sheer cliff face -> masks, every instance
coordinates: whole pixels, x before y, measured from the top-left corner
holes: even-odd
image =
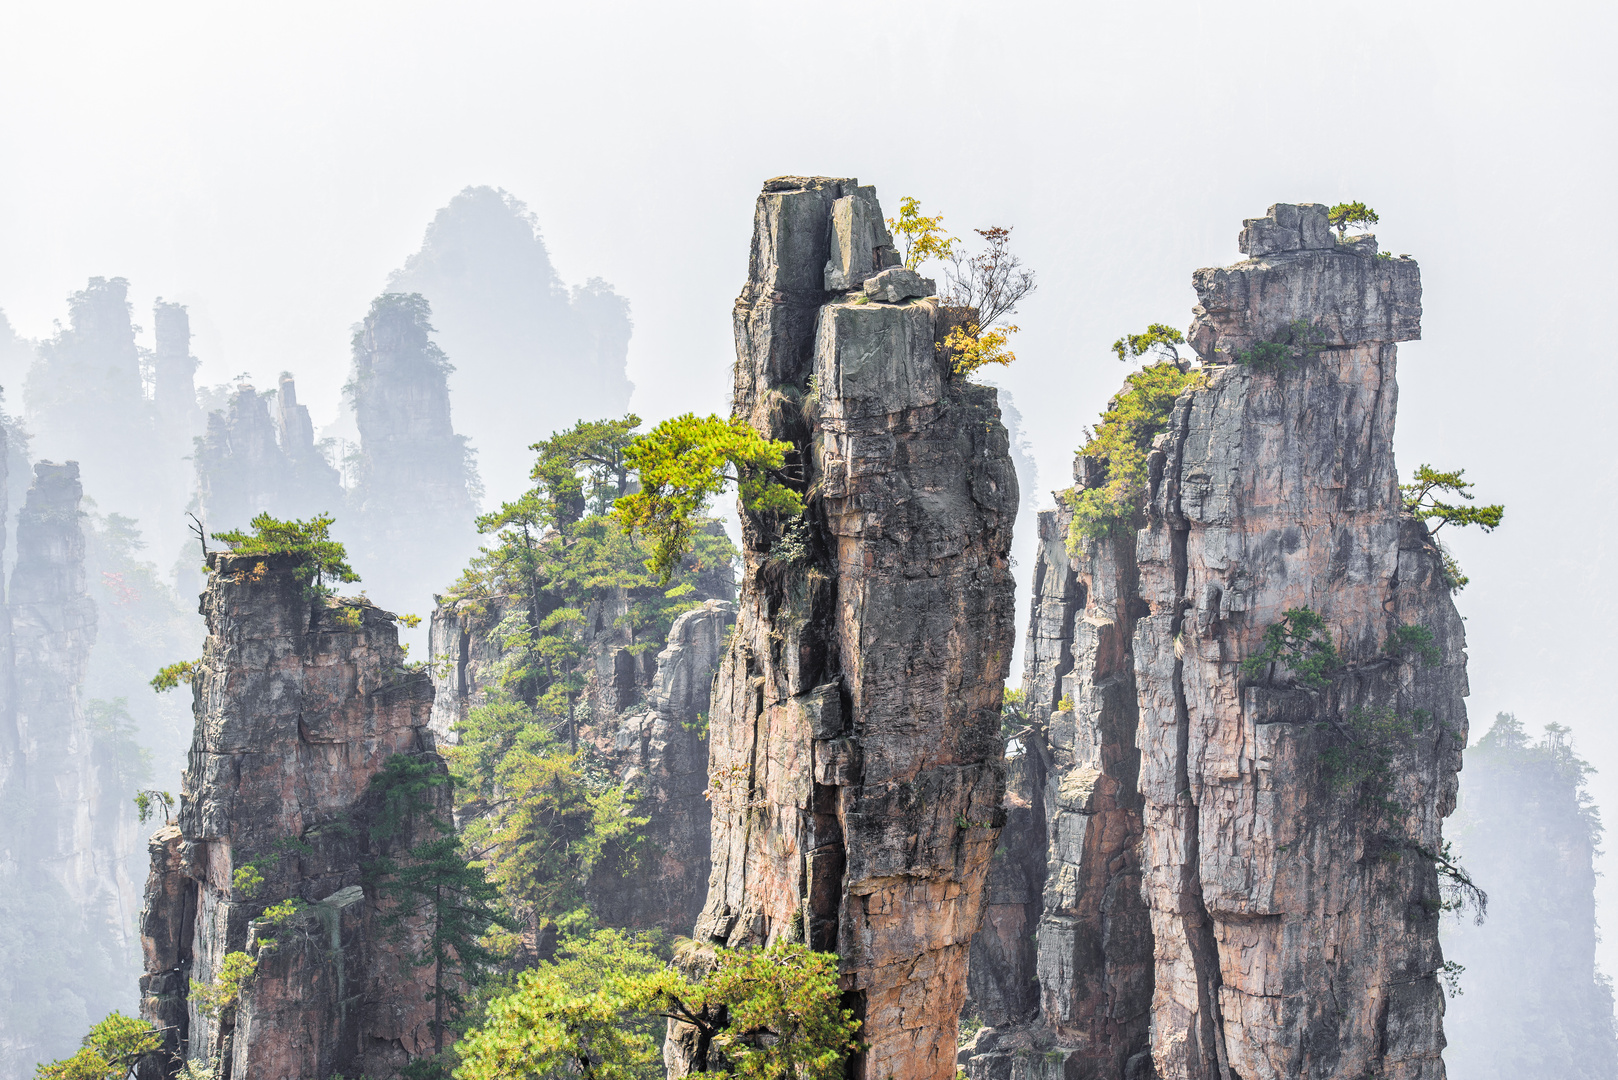
[[[1501,714],[1488,734],[1467,750],[1457,811],[1450,827],[1455,851],[1489,895],[1489,918],[1480,925],[1465,917],[1445,918],[1444,955],[1465,967],[1458,980],[1463,993],[1447,1002],[1445,1064],[1454,1080],[1499,1080],[1528,1076],[1552,1076],[1577,1080],[1609,1080],[1618,1075],[1618,1038],[1615,1034],[1611,983],[1593,964],[1597,940],[1594,862],[1602,832],[1601,821],[1584,788],[1589,766],[1576,756],[1567,728],[1548,724],[1541,738],[1531,739],[1513,715]]]
[[[144,396],[140,358],[124,278],[91,278],[86,289],[69,297],[69,325],[41,345],[26,380],[26,418],[35,438],[34,453],[45,458],[79,461],[83,468],[83,482],[103,513],[117,512],[144,522],[178,521],[184,501],[182,457],[190,451],[188,431],[177,438],[158,428],[152,403]],[[172,533],[153,529],[149,537],[163,566],[172,559],[182,533],[176,526]]]
[[[383,913],[363,870],[381,851],[372,837],[369,783],[394,754],[410,755],[441,770],[426,730],[433,695],[427,674],[405,670],[392,615],[365,604],[345,607],[307,598],[282,557],[260,558],[215,552],[202,605],[209,631],[194,692],[196,726],[176,825],[155,835],[141,929],[148,973],[142,981],[143,1016],[174,1030],[191,1059],[219,1058],[230,1077],[389,1075],[412,1055],[431,1051],[433,1009],[426,997],[430,977],[408,959],[421,943],[422,927],[407,923],[398,937],[377,923]],[[211,1020],[188,997],[189,982],[216,980],[228,952],[256,954],[259,966],[236,1009]],[[283,928],[274,949],[258,944],[271,933],[255,921],[268,906],[293,896],[313,905],[306,919]],[[264,883],[252,889],[236,873],[252,866]]]
[[[1037,959],[1042,1011],[1034,1029],[984,1033],[966,1056],[974,1077],[1010,1075],[1020,1060],[1059,1062],[1067,1075],[1201,1077],[1442,1077],[1436,854],[1466,739],[1464,638],[1436,549],[1422,525],[1401,512],[1393,454],[1395,343],[1419,334],[1420,282],[1414,262],[1377,257],[1374,237],[1340,242],[1326,226],[1324,206],[1278,206],[1243,230],[1244,263],[1194,274],[1199,299],[1191,339],[1205,363],[1201,377],[1178,401],[1150,456],[1151,493],[1142,528],[1065,549],[1067,510],[1042,513],[1024,683],[1030,711],[1046,730],[1047,873]],[[1321,688],[1305,686],[1283,667],[1254,678],[1240,671],[1270,626],[1298,607],[1318,611],[1344,663]],[[1385,647],[1405,625],[1431,630],[1436,661]],[[1258,343],[1294,341],[1294,362],[1266,372],[1246,363]],[[1104,463],[1080,459],[1080,484],[1103,482]]]
[[[528,473],[533,461],[525,448],[585,416],[619,416],[628,409],[633,387],[625,371],[631,324],[628,302],[599,278],[569,289],[556,273],[534,217],[522,202],[506,192],[482,186],[466,188],[435,214],[421,246],[389,280],[389,291],[423,294],[431,304],[440,340],[457,365],[449,380],[462,429],[478,433],[481,472],[495,501],[512,499],[529,487]],[[508,406],[515,399],[525,402],[520,410]]]
[[[40,462],[17,521],[17,561],[11,577],[9,610],[0,611],[0,801],[17,808],[0,848],[0,954],[7,962],[0,969],[0,1076],[26,1076],[37,1061],[71,1053],[86,1027],[114,1008],[127,1008],[137,891],[124,854],[132,847],[127,797],[97,751],[98,732],[87,718],[81,694],[97,632],[96,610],[87,588],[78,465]]]
[[[1146,889],[1156,946],[1152,1052],[1164,1077],[1210,1075],[1224,1067],[1243,1076],[1377,1074],[1390,1078],[1442,1076],[1436,853],[1467,735],[1464,636],[1437,553],[1423,526],[1401,513],[1394,459],[1395,343],[1419,335],[1420,281],[1414,262],[1378,257],[1374,237],[1339,245],[1326,227],[1324,206],[1277,207],[1242,233],[1247,262],[1193,275],[1199,301],[1190,339],[1204,360],[1225,359],[1306,321],[1322,350],[1289,371],[1265,373],[1241,364],[1221,368],[1177,404],[1162,448],[1163,473],[1136,548],[1143,605],[1133,636],[1139,702]],[[1346,666],[1323,692],[1241,678],[1237,663],[1258,650],[1266,628],[1300,606],[1319,612]],[[1366,785],[1335,784],[1321,756],[1382,717],[1411,728],[1387,746],[1392,758],[1370,783],[1386,788],[1381,809]],[[1402,625],[1430,630],[1439,658],[1432,665],[1384,649]]]
[[[451,365],[430,337],[429,308],[423,297],[389,293],[376,300],[354,340],[352,401],[360,436],[360,459],[357,478],[348,500],[352,519],[347,528],[354,564],[372,592],[387,603],[420,609],[430,604],[433,591],[449,584],[476,547],[474,489],[477,476],[466,441],[453,430],[446,377]]]
[[[980,924],[983,885],[1003,817],[999,703],[1012,645],[1013,596],[1008,557],[1018,492],[993,389],[946,379],[934,347],[940,321],[935,302],[886,291],[875,302],[854,302],[864,281],[897,262],[873,190],[850,179],[784,178],[768,182],[757,204],[749,279],[736,306],[735,415],[797,447],[788,464],[803,475],[809,506],[803,523],[784,526],[744,516],[745,560],[738,627],[721,664],[710,715],[713,871],[696,938],[735,946],[804,936],[812,946],[840,953],[845,988],[865,1019],[863,1075],[875,1078],[952,1077],[958,1014],[964,999],[968,943]]]

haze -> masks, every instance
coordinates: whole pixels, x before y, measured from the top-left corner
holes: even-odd
[[[564,282],[603,278],[630,303],[632,407],[647,419],[727,408],[731,323],[759,181],[786,172],[854,176],[877,186],[890,214],[912,194],[956,229],[1014,225],[1016,247],[1039,274],[1039,289],[1019,310],[1018,364],[995,379],[1012,393],[1038,466],[1038,492],[1065,485],[1072,452],[1123,374],[1107,344],[1149,321],[1188,323],[1193,268],[1233,261],[1239,223],[1278,201],[1364,200],[1381,212],[1381,246],[1419,259],[1425,288],[1424,341],[1401,347],[1400,464],[1466,468],[1484,498],[1508,506],[1500,531],[1451,540],[1473,581],[1457,602],[1469,620],[1474,737],[1503,709],[1535,730],[1557,720],[1599,770],[1591,790],[1609,816],[1618,806],[1618,730],[1613,727],[1603,580],[1618,481],[1606,415],[1618,381],[1603,349],[1616,282],[1605,217],[1616,172],[1611,5],[980,4],[636,5],[287,4],[264,6],[8,4],[0,12],[0,304],[20,335],[43,339],[89,276],[125,276],[148,345],[153,297],[189,304],[202,384],[246,374],[261,388],[290,368],[318,427],[334,421],[353,327],[421,239],[435,211],[468,184],[504,188],[532,209]],[[484,468],[490,499],[514,495],[521,473]],[[1603,924],[1618,927],[1618,877],[1601,884]],[[462,428],[488,461],[520,459],[519,448],[485,446],[480,430]],[[1602,965],[1618,972],[1618,935],[1609,934]]]

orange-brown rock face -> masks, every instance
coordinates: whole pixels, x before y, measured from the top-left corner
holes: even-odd
[[[190,1059],[218,1059],[223,1074],[234,1077],[388,1075],[416,1054],[432,1051],[433,1006],[427,999],[428,973],[406,959],[420,946],[421,926],[382,929],[379,901],[365,886],[365,865],[386,852],[370,830],[369,783],[393,755],[408,755],[442,771],[427,731],[433,693],[426,673],[406,670],[392,615],[366,604],[341,608],[306,598],[284,559],[214,553],[202,608],[210,629],[194,693],[196,724],[177,823],[154,836],[142,928],[147,974],[142,981],[143,1015],[174,1032]],[[210,1018],[189,997],[190,982],[213,983],[231,952],[246,952],[258,961],[236,1007]],[[308,902],[307,912],[274,931],[258,920],[267,907],[290,897]],[[421,838],[406,835],[391,842],[404,847]]]
[[[864,1018],[862,1074],[875,1080],[952,1077],[969,942],[980,925],[983,883],[1003,817],[999,700],[1012,649],[1013,596],[1008,554],[1017,500],[1015,479],[993,389],[946,378],[934,346],[940,320],[929,282],[891,271],[869,291],[863,283],[897,263],[873,191],[849,179],[783,178],[769,182],[758,200],[750,277],[736,308],[736,415],[798,448],[788,464],[802,473],[809,506],[802,524],[744,518],[745,564],[737,630],[721,663],[710,716],[713,871],[696,938],[734,946],[795,938],[840,954],[845,990]],[[669,1052],[676,1073],[691,1067],[676,1036]]]

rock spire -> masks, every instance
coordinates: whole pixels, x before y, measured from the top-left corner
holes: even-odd
[[[176,823],[154,834],[141,930],[147,973],[141,981],[143,1015],[171,1035],[170,1047],[192,1060],[213,1061],[229,1077],[388,1075],[433,1046],[430,976],[410,959],[421,947],[422,926],[383,927],[384,911],[364,868],[384,852],[375,836],[370,782],[396,754],[445,773],[427,730],[433,694],[428,673],[406,669],[392,615],[364,603],[308,597],[285,556],[261,557],[213,552],[202,607],[209,627],[199,676],[193,686],[196,725]],[[193,983],[216,985],[234,953],[252,956],[258,965],[235,1007],[211,1016],[189,992]],[[304,912],[275,930],[261,920],[268,906],[289,898],[307,902]],[[405,849],[423,836],[394,839]]]
[[[783,177],[768,181],[757,201],[749,275],[734,312],[737,353],[733,414],[796,448],[787,462],[802,478],[808,506],[802,521],[776,522],[743,513],[744,567],[737,628],[720,663],[710,716],[713,870],[696,940],[734,946],[795,939],[840,954],[846,998],[864,1020],[861,1076],[902,1080],[953,1077],[957,1022],[965,991],[968,943],[981,922],[983,884],[1003,819],[1000,704],[1012,647],[1013,594],[1008,552],[1019,497],[994,389],[950,377],[934,346],[949,326],[935,299],[914,298],[918,284],[890,274],[873,298],[862,286],[898,261],[873,189],[850,179]],[[675,1030],[667,1053],[677,1073],[691,1068],[691,1048]]]
[[[984,1031],[962,1056],[973,1077],[1011,1076],[1032,1060],[1074,1076],[1191,1078],[1374,1076],[1411,1079],[1443,1076],[1438,913],[1455,892],[1440,871],[1441,821],[1454,807],[1461,748],[1467,743],[1465,642],[1440,553],[1424,526],[1402,510],[1393,455],[1396,343],[1420,336],[1420,278],[1415,262],[1378,255],[1374,237],[1337,238],[1321,205],[1279,205],[1243,226],[1244,262],[1192,275],[1198,299],[1190,340],[1204,364],[1152,446],[1149,505],[1135,528],[1066,548],[1070,511],[1042,514],[1024,688],[1049,753],[1047,871],[1037,962],[1042,1014],[1034,1028]],[[1272,627],[1299,608],[1317,612],[1341,662],[1318,687],[1279,666],[1243,669]],[[1082,487],[1103,482],[1107,462],[1080,458],[1075,471]]]

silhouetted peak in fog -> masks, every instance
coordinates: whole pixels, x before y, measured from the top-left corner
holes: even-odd
[[[569,289],[555,270],[535,217],[521,200],[504,191],[485,186],[465,188],[433,217],[420,247],[388,281],[391,293],[419,293],[431,304],[439,342],[456,363],[450,382],[460,427],[480,449],[482,475],[494,500],[513,498],[528,487],[529,446],[584,416],[618,415],[627,409],[633,388],[625,371],[631,324],[628,302],[598,277]]]

